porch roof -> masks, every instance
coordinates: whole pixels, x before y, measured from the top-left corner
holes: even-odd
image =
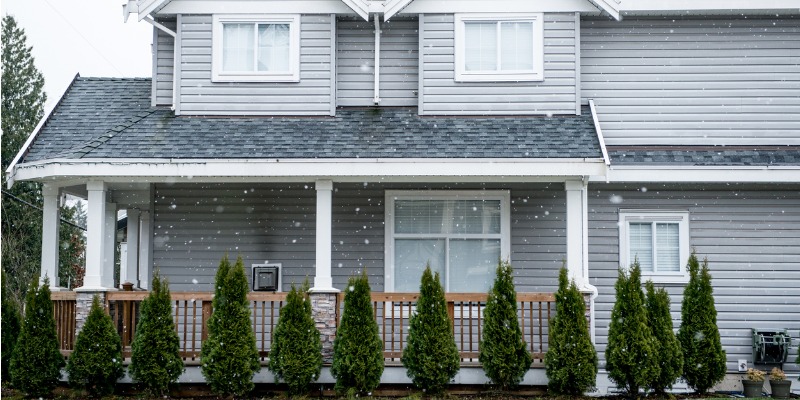
[[[795,166],[800,165],[800,146],[608,146],[608,152],[613,165],[643,165],[690,166]]]
[[[412,108],[340,109],[335,117],[207,117],[175,116],[169,108],[151,106],[151,78],[82,78],[74,81],[32,143],[21,163],[58,159],[312,159],[371,158],[398,159],[410,158],[455,159],[494,159],[603,158],[589,107],[579,116],[571,115],[540,117],[419,117]]]

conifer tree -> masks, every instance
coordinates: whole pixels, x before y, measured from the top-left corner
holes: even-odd
[[[124,375],[122,362],[121,345],[121,340],[114,326],[110,316],[106,314],[97,295],[95,294],[89,314],[83,327],[77,337],[75,347],[68,360],[66,368],[70,384],[87,391],[91,396],[96,397],[113,393],[116,382]]]
[[[180,340],[176,332],[173,319],[169,284],[166,278],[162,279],[157,270],[153,275],[150,294],[141,302],[140,315],[135,336],[132,345],[132,352],[130,370],[132,378],[141,385],[148,394],[155,397],[161,397],[168,393],[170,385],[176,382],[184,369],[183,361],[180,356]]]
[[[438,272],[434,276],[428,264],[421,278],[420,294],[416,306],[416,312],[411,316],[407,344],[403,351],[401,360],[407,371],[407,375],[417,387],[432,395],[442,393],[458,371],[460,367],[460,358],[453,334],[450,320],[447,311],[447,305]]]
[[[44,79],[41,73],[36,67],[26,35],[13,16],[6,15],[2,20],[2,73],[0,123],[2,139],[0,168],[4,173],[43,115],[46,96],[43,90]],[[2,248],[2,267],[7,273],[8,283],[7,288],[18,304],[22,304],[26,300],[25,292],[31,280],[38,276],[40,272],[42,215],[41,210],[27,205],[22,201],[42,207],[41,184],[36,182],[17,182],[11,189],[6,189],[6,174],[2,173],[2,223],[0,244]]]
[[[698,393],[703,394],[724,378],[726,371],[726,353],[722,348],[720,336],[717,324],[717,313],[715,307],[711,282],[711,277],[708,267],[708,260],[704,260],[701,268],[694,251],[687,262],[690,278],[685,290],[681,310],[682,321],[678,334],[678,339],[681,344],[684,359],[683,368],[683,377],[689,387],[694,388]]]
[[[588,324],[585,315],[585,305],[583,296],[574,282],[570,282],[568,278],[568,270],[562,266],[559,275],[559,287],[555,295],[556,299],[556,312],[549,325],[548,350],[545,356],[545,366],[548,379],[548,388],[553,394],[580,395],[592,389],[596,383],[598,357],[590,336]]]
[[[350,278],[348,284],[348,290],[345,294],[342,318],[337,330],[334,342],[334,352],[331,372],[336,379],[336,391],[342,394],[347,394],[350,398],[354,394],[368,394],[379,385],[384,368],[383,344],[379,335],[378,325],[374,318],[368,278],[365,270],[360,276]]]
[[[657,394],[664,395],[667,389],[671,389],[675,380],[681,376],[683,364],[683,357],[680,345],[674,332],[670,310],[670,296],[664,288],[656,289],[652,281],[647,281],[646,286],[647,295],[646,304],[649,325],[655,339],[655,356],[660,369],[659,373],[652,382],[647,386]]]
[[[308,289],[307,279],[301,288],[297,289],[293,283],[290,291],[287,295],[286,303],[280,311],[280,315],[273,338],[273,342],[269,357],[268,368],[275,374],[276,383],[281,379],[287,384],[291,395],[301,395],[309,391],[310,382],[318,380],[322,365],[322,346],[319,332],[312,317],[310,300],[307,293]]]
[[[482,338],[480,345],[479,359],[486,374],[494,384],[503,389],[509,389],[519,384],[530,367],[532,360],[522,335],[517,314],[517,299],[513,279],[513,270],[511,264],[506,261],[500,261],[496,270],[496,276],[493,286],[489,292],[484,314]]]
[[[648,386],[659,374],[659,367],[655,353],[655,340],[648,325],[644,294],[641,288],[641,270],[637,259],[630,269],[629,275],[620,268],[618,279],[615,286],[616,292],[616,300],[612,310],[606,353],[607,369],[611,380],[626,391],[629,396],[637,397],[640,389]]]
[[[13,386],[32,397],[45,397],[50,395],[61,377],[61,368],[65,365],[63,357],[60,353],[48,279],[39,288],[37,284],[38,278],[33,278],[26,294],[26,303],[24,320],[20,334],[10,361],[10,373]]]
[[[254,374],[260,370],[260,362],[254,333],[251,326],[250,311],[246,296],[249,289],[244,270],[242,257],[238,257],[235,266],[231,267],[226,254],[220,264],[215,283],[215,296],[212,303],[213,311],[208,323],[208,339],[202,344],[201,359],[202,373],[213,392],[222,395],[243,396],[252,390],[254,386],[252,379]]]
[[[9,365],[12,354],[20,332],[22,323],[18,305],[11,297],[8,292],[7,283],[7,278],[4,270],[2,273],[2,281],[0,284],[2,287],[2,303],[0,307],[2,314],[2,327],[0,330],[2,334],[1,342],[2,350],[2,382],[9,382]]]

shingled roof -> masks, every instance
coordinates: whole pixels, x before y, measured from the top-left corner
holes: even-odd
[[[659,146],[608,146],[608,153],[613,165],[637,165],[641,164],[652,165],[710,166],[781,166],[800,165],[800,146]]]
[[[419,117],[413,108],[339,109],[335,117],[207,117],[175,116],[171,109],[150,106],[151,79],[77,78],[60,102],[23,159],[23,163],[52,159],[82,159],[169,158],[173,159],[340,158],[603,158],[589,108],[580,116],[524,117]]]

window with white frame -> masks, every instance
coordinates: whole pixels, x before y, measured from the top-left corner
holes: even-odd
[[[295,15],[284,16],[248,15],[215,15],[213,19],[212,62],[212,80],[221,82],[238,81],[286,82],[299,82],[299,16]]]
[[[655,282],[670,283],[680,283],[688,281],[688,273],[685,266],[689,256],[689,212],[682,211],[621,210],[619,214],[620,240],[620,263],[626,268],[632,264],[634,260],[638,260],[644,277]]]
[[[510,232],[509,191],[386,191],[386,290],[397,292],[418,292],[423,269],[429,264],[434,272],[438,272],[447,292],[486,292],[493,281],[498,260],[510,258]]]
[[[543,80],[543,13],[532,13],[528,14],[455,14],[455,45],[456,81],[534,81]]]

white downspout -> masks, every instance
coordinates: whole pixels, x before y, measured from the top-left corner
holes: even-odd
[[[373,100],[375,105],[379,104],[381,100],[379,94],[380,87],[379,83],[380,79],[380,38],[381,34],[379,18],[377,12],[374,16],[375,34],[374,77],[374,96]]]

